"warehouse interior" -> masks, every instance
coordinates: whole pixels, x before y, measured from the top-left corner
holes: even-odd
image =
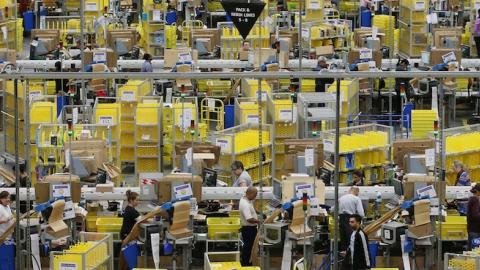
[[[411,270],[480,270],[480,0],[42,0],[0,0],[0,188],[0,270],[167,269],[242,270]]]

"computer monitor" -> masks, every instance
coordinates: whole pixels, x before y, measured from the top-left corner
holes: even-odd
[[[403,186],[402,182],[396,179],[392,179],[392,184],[394,188],[394,191],[396,195],[401,196],[403,195]]]
[[[281,182],[279,180],[275,179],[273,179],[273,194],[276,199],[281,199],[282,197],[282,189]]]
[[[202,171],[202,175],[203,181],[202,186],[209,187],[216,187],[217,185],[217,173],[216,171],[212,169],[204,168]]]
[[[124,55],[130,52],[126,45],[124,41],[120,40],[115,40],[115,51],[119,56]]]

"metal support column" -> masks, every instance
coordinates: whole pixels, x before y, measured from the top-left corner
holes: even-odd
[[[14,81],[14,131],[15,139],[14,137],[15,149],[15,191],[17,195],[15,199],[16,227],[15,234],[16,250],[15,269],[22,269],[21,258],[21,249],[20,242],[21,236],[19,228],[20,228],[20,196],[17,194],[20,194],[20,185],[19,156],[19,142],[20,144],[19,135],[19,119],[18,96],[18,81],[16,78]]]
[[[333,250],[334,254],[333,267],[334,270],[339,270],[338,258],[338,254],[339,248],[337,239],[339,239],[339,227],[338,223],[339,213],[339,205],[338,201],[339,197],[339,146],[340,142],[339,140],[340,134],[339,136],[340,128],[340,80],[338,77],[336,80],[336,106],[335,111],[336,109],[335,130],[335,150],[334,157],[335,161],[334,180],[335,189],[334,196],[334,241],[334,246]]]

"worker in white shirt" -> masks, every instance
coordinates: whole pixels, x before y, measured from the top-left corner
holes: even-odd
[[[356,186],[352,186],[349,191],[349,193],[340,197],[339,202],[339,212],[340,244],[340,251],[346,251],[348,247],[350,237],[352,233],[352,229],[350,227],[349,222],[351,215],[358,215],[363,218],[365,216],[363,207],[361,199],[358,197],[359,193],[359,188]]]
[[[7,231],[10,226],[14,221],[13,215],[11,210],[10,207],[10,196],[9,192],[5,191],[1,191],[3,192],[0,192],[0,236],[1,236]],[[11,235],[6,238],[9,239],[11,238]]]
[[[257,189],[254,187],[249,187],[246,192],[244,197],[242,197],[239,204],[239,208],[241,224],[241,233],[242,237],[243,245],[241,256],[241,262],[242,266],[252,266],[251,260],[250,260],[254,242],[257,234],[257,224],[259,223],[258,219],[257,214],[254,208],[253,203],[257,195]]]
[[[244,166],[242,162],[238,161],[234,161],[231,167],[233,173],[237,178],[233,184],[232,186],[235,187],[251,187],[252,185],[252,180],[250,176],[246,170],[245,171]]]

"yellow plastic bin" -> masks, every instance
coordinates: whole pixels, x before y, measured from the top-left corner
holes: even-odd
[[[98,217],[97,220],[96,224],[97,228],[97,232],[108,233],[114,233],[114,239],[119,239],[119,235],[121,228],[123,220],[123,218],[115,217]]]
[[[240,218],[236,217],[232,217],[228,218],[207,218],[208,235],[209,239],[225,240],[226,239],[234,239],[239,238],[239,231],[241,227]]]

